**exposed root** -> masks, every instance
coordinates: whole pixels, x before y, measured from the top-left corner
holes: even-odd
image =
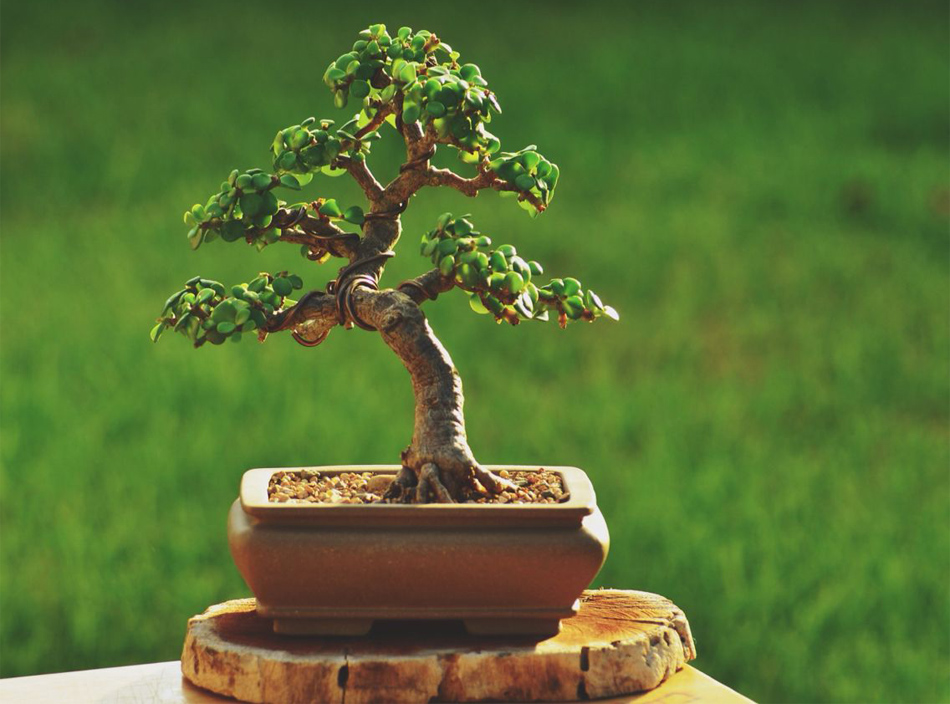
[[[439,468],[433,463],[428,463],[423,466],[419,476],[419,481],[417,489],[417,495],[425,494],[423,502],[428,498],[428,489],[434,494],[438,503],[454,503],[456,502],[449,490],[443,483],[440,478]]]
[[[396,478],[389,487],[384,495],[384,500],[406,503],[410,502],[410,495],[418,483],[416,475],[412,470],[405,466],[403,466]]]
[[[477,464],[473,468],[476,478],[482,486],[492,494],[498,494],[504,491],[515,489],[515,485],[503,478],[498,476]]]
[[[425,503],[429,502],[452,503],[470,501],[486,493],[495,494],[516,488],[512,483],[482,467],[472,458],[469,451],[440,452],[438,457],[429,454],[421,456],[410,447],[403,454],[403,468],[386,493],[386,499],[406,503]]]

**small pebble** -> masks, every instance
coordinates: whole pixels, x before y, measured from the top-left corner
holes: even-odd
[[[313,470],[275,472],[269,483],[268,494],[270,501],[277,502],[307,503],[366,504],[388,502],[383,497],[396,475],[365,472],[344,472],[329,476]],[[511,481],[516,486],[495,496],[475,487],[463,495],[463,502],[485,504],[491,503],[506,504],[549,504],[567,501],[570,497],[564,490],[560,476],[553,472],[543,469],[538,471],[498,470],[498,475]]]
[[[395,478],[395,475],[387,474],[380,474],[371,477],[365,481],[366,490],[373,493],[384,494]]]

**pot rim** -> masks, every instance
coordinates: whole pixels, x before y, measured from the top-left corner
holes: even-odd
[[[542,465],[485,465],[488,470],[539,471],[543,469],[559,474],[569,495],[568,501],[551,504],[341,504],[274,502],[268,501],[267,486],[273,473],[311,470],[330,475],[348,472],[370,472],[380,474],[396,474],[400,469],[400,465],[334,465],[324,466],[250,469],[243,474],[240,491],[240,503],[245,513],[265,523],[301,523],[332,526],[349,525],[483,525],[487,523],[498,527],[527,524],[537,526],[576,525],[596,510],[596,500],[593,488],[585,472],[577,467]]]

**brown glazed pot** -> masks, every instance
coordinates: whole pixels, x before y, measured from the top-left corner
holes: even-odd
[[[367,633],[376,619],[461,619],[470,633],[552,635],[558,632],[560,619],[576,614],[580,593],[590,584],[605,560],[609,544],[608,530],[585,472],[573,467],[546,467],[560,475],[571,498],[559,504],[359,504],[269,503],[266,490],[272,473],[294,469],[254,469],[244,473],[240,496],[229,513],[228,538],[235,563],[257,600],[257,613],[274,621],[275,632],[292,634],[359,635]],[[351,472],[397,473],[398,465],[315,467],[323,476]],[[507,466],[490,468],[537,472],[535,467]]]

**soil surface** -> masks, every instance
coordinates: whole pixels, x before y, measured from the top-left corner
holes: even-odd
[[[270,502],[305,503],[355,504],[388,503],[383,497],[395,474],[376,474],[369,472],[345,472],[337,474],[323,474],[314,470],[275,472],[268,485],[268,497]],[[519,504],[560,503],[569,499],[569,494],[565,491],[560,475],[552,471],[542,469],[538,471],[517,471],[499,470],[497,474],[513,483],[516,489],[493,496],[484,491],[471,491],[465,498],[465,503]]]

